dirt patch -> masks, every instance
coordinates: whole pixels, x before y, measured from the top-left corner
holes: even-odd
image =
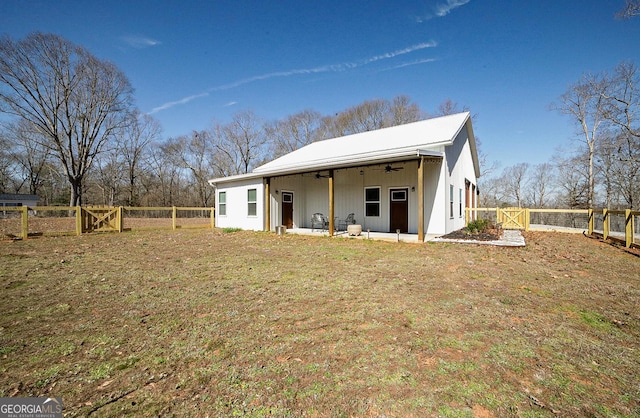
[[[395,243],[251,232],[224,233],[220,230],[182,229],[35,238],[0,242],[0,396],[61,396],[68,416],[501,416],[640,416],[640,313],[640,259],[608,244],[579,235],[554,233],[524,233],[528,247],[514,248]]]

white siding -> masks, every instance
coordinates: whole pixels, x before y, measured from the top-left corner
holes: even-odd
[[[465,179],[476,185],[476,180],[471,151],[469,143],[469,135],[467,129],[462,129],[451,146],[447,147],[446,161],[447,165],[447,181],[443,191],[445,197],[446,207],[445,226],[446,224],[445,234],[446,233],[465,227],[465,218],[458,215],[459,199],[460,201],[459,188],[465,189]],[[454,211],[453,218],[450,217],[449,208],[449,188],[452,184],[454,188]],[[464,207],[464,193],[463,191],[462,202]]]
[[[226,183],[220,186],[216,191],[216,207],[215,222],[217,227],[224,228],[241,228],[247,230],[262,230],[264,226],[264,187],[262,179],[254,179],[250,180],[239,181],[235,183]],[[257,216],[248,216],[248,189],[256,189],[257,202]],[[220,215],[219,192],[226,192],[226,215]]]

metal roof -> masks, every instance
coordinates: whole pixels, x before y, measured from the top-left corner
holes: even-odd
[[[223,183],[244,179],[249,179],[343,167],[414,158],[421,156],[443,156],[442,147],[452,144],[459,132],[469,123],[472,152],[477,173],[477,158],[469,111],[387,128],[315,142],[254,169],[252,173],[208,180],[210,184]]]
[[[39,196],[30,194],[7,194],[3,193],[1,194],[0,195],[0,200],[11,201],[38,201],[40,200]]]

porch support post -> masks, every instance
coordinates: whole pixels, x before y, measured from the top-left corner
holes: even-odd
[[[265,212],[264,227],[264,231],[270,231],[270,179],[271,178],[267,177],[265,183],[264,190],[265,196],[265,200],[264,205],[265,203],[265,209],[264,214]]]
[[[333,237],[335,228],[334,221],[334,170],[329,170],[328,186],[329,188],[329,235]]]
[[[424,165],[424,157],[421,157],[418,163],[418,170],[417,174],[418,180],[417,192],[418,200],[418,241],[423,242],[425,237],[424,226]]]

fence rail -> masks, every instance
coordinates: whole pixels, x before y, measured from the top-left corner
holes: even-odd
[[[21,206],[17,207],[3,207],[1,214],[5,219],[0,219],[0,236],[18,237],[26,240],[29,235],[62,234],[80,234],[97,231],[113,231],[122,232],[123,230],[164,228],[168,229],[189,228],[214,228],[214,208],[202,207],[136,207],[122,206],[118,207],[100,206],[78,206],[74,207],[54,206]]]
[[[535,230],[546,231],[553,230],[567,232],[584,232],[588,234],[601,236],[605,239],[611,239],[623,242],[626,247],[640,247],[640,218],[640,211],[627,210],[593,209],[557,209],[503,208],[466,208],[466,221],[481,218],[497,223],[504,223],[503,227],[510,229]],[[516,217],[516,212],[520,217]]]

